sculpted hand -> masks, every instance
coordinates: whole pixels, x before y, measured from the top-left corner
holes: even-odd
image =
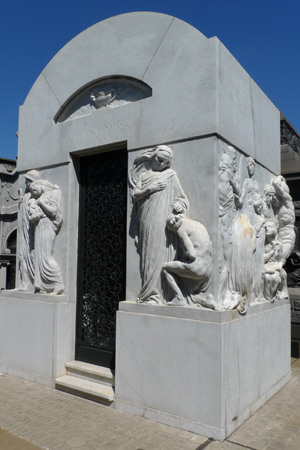
[[[154,192],[156,192],[164,190],[166,187],[166,183],[161,181],[157,181],[153,183],[152,183],[151,187],[151,191]]]
[[[242,203],[239,196],[235,193],[234,194],[234,200],[237,207],[241,207],[242,205]]]
[[[174,207],[174,211],[177,213],[182,213],[184,212],[184,208],[179,202],[175,202]]]

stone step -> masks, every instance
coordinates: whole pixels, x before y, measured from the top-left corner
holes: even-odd
[[[61,377],[60,377],[55,380],[55,388],[62,391],[72,394],[107,405],[111,405],[114,400],[114,392],[113,387],[108,385],[71,375],[66,375]]]
[[[114,374],[109,368],[99,366],[79,361],[74,360],[66,363],[67,375],[70,375],[92,381],[99,382],[106,385],[113,386],[115,381]]]

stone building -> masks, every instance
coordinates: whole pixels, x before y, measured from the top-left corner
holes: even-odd
[[[300,234],[300,146],[300,135],[281,112],[280,120],[281,132],[281,172],[287,181],[295,208],[296,222],[295,221],[296,231],[296,241],[294,249],[289,258],[286,265],[286,269],[288,274],[288,282],[291,304],[291,350],[292,356],[299,358],[300,354],[299,348],[300,340]]]
[[[0,181],[1,185],[0,198],[0,231],[1,235],[0,248],[0,289],[12,289],[15,287],[16,265],[17,216],[18,208],[18,174],[16,170],[16,161],[8,159],[0,158]]]
[[[51,60],[34,84],[20,110],[18,162],[19,203],[16,290],[4,290],[0,298],[0,371],[101,401],[111,406],[220,440],[226,438],[290,379],[290,309],[282,264],[290,252],[294,237],[292,220],[294,212],[284,179],[280,176],[279,111],[216,37],[208,38],[185,22],[162,14],[141,12],[121,15],[96,24],[72,40]],[[281,226],[276,240],[275,220],[281,217],[284,201],[291,217],[287,226]],[[263,204],[263,191],[271,187],[278,194],[276,209],[271,203]],[[263,208],[269,215],[265,234]]]

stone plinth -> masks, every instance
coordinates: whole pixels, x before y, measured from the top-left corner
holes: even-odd
[[[71,321],[73,316],[72,311],[72,305],[67,303],[65,295],[55,296],[12,291],[1,291],[0,302],[0,352],[1,356],[0,371],[6,373],[46,385],[54,387],[54,378],[65,373],[65,361],[70,360],[71,356],[69,349],[72,344],[72,329],[74,325]]]
[[[242,317],[235,311],[220,312],[201,309],[182,308],[178,307],[141,305],[130,302],[121,302],[117,322],[116,389],[115,407],[129,412],[219,440],[223,440],[247,419],[290,379],[290,306],[287,300],[279,303],[261,302],[250,307],[246,317]]]

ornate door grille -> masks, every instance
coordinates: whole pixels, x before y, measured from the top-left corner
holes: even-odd
[[[78,269],[78,295],[76,359],[87,362],[112,367],[114,363],[116,316],[119,302],[125,299],[126,259],[126,226],[127,204],[127,153],[125,149],[119,151],[107,152],[82,158],[80,166],[81,178]]]

